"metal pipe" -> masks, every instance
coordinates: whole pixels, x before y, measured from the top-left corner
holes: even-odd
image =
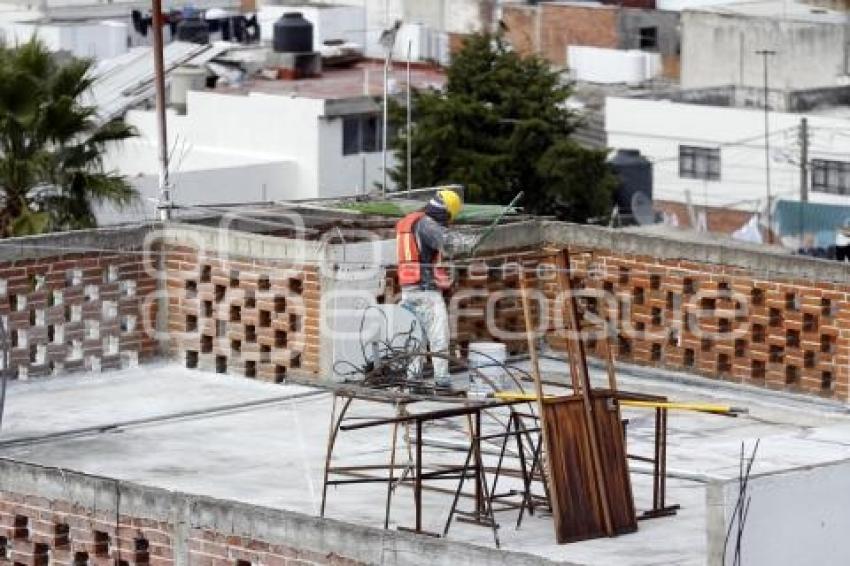
[[[388,122],[388,90],[389,70],[390,60],[392,52],[391,47],[386,50],[383,78],[383,113],[382,136],[382,182],[381,193],[384,197],[387,192],[387,144]]]
[[[407,164],[407,193],[409,197],[412,186],[412,169],[411,158],[412,154],[411,125],[411,60],[412,40],[409,39],[407,53],[407,78],[406,109],[406,129],[407,145],[406,149],[407,155],[406,166]]]
[[[10,370],[10,359],[8,335],[4,324],[0,324],[0,353],[2,365],[0,368],[0,431],[2,431],[2,424],[5,405],[6,393],[8,377]]]
[[[183,411],[133,419],[118,421],[37,435],[13,438],[0,442],[0,448],[4,449],[19,446],[31,446],[38,443],[43,443],[105,433],[127,428],[165,422],[173,420],[212,416],[224,413],[251,409],[289,402],[299,399],[323,395],[329,393],[324,388],[316,390],[256,400]]]
[[[764,49],[755,52],[763,57],[763,73],[764,77],[763,94],[764,98],[763,103],[764,108],[765,154],[766,192],[767,205],[766,208],[767,230],[767,237],[768,243],[773,244],[772,228],[771,195],[770,162],[769,126],[768,87],[768,56],[776,55],[776,51]]]
[[[165,87],[162,28],[163,24],[161,0],[152,0],[153,51],[154,63],[155,102],[158,127],[159,179],[160,201],[158,206],[160,221],[170,220],[171,210],[170,185],[168,167],[168,157],[167,128],[165,108]]]

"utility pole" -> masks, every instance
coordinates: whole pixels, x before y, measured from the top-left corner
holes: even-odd
[[[764,87],[763,96],[765,140],[765,163],[766,185],[766,208],[767,230],[768,243],[773,244],[772,228],[771,195],[770,166],[769,127],[769,112],[768,97],[769,93],[768,86],[768,57],[776,54],[775,50],[762,49],[764,50],[757,50],[756,54],[761,55],[763,59]]]
[[[169,178],[168,161],[167,128],[165,106],[165,87],[163,53],[163,41],[162,30],[163,24],[161,0],[152,0],[153,51],[155,79],[155,103],[158,122],[158,144],[160,169],[159,174],[160,201],[158,206],[160,221],[170,221],[171,213],[170,184]]]
[[[808,162],[809,141],[807,117],[801,118],[799,135],[801,151],[800,158],[800,240],[800,244],[802,248],[805,232],[805,217],[808,200],[808,185],[809,181]]]
[[[383,177],[381,191],[381,196],[384,197],[387,191],[387,154],[388,122],[388,90],[389,76],[394,46],[397,34],[402,24],[401,20],[396,20],[393,26],[384,30],[379,38],[379,42],[385,50],[385,55],[383,79],[383,107],[382,130],[382,169]]]
[[[808,185],[809,181],[808,162],[809,144],[808,125],[807,118],[803,117],[800,124],[800,144],[801,148],[800,163],[800,199],[803,203],[808,202]]]

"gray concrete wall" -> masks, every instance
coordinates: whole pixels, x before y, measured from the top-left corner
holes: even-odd
[[[495,0],[406,0],[403,7],[404,15],[404,21],[410,23],[422,23],[434,29],[451,33],[472,33],[480,31],[488,26],[492,16]]]
[[[801,256],[793,256],[783,252],[732,243],[694,242],[688,233],[683,233],[681,238],[638,233],[595,226],[588,226],[559,222],[542,222],[541,227],[541,241],[557,246],[569,244],[612,250],[618,253],[631,254],[670,260],[678,259],[702,263],[735,266],[751,270],[765,277],[771,276],[803,279],[824,282],[850,283],[850,267],[843,263]]]
[[[537,564],[555,564],[540,557],[407,533],[362,526],[331,519],[324,519],[295,512],[175,492],[108,478],[2,459],[0,463],[0,490],[23,496],[40,497],[52,502],[62,501],[94,511],[171,523],[175,566],[190,565],[188,538],[190,529],[209,529],[227,535],[243,536],[269,543],[325,554],[332,553],[365,563],[410,566],[422,564],[424,559],[430,564],[452,566],[459,564],[483,564],[519,566]]]
[[[113,251],[118,250],[136,250],[140,248],[147,235],[157,228],[157,223],[72,231],[4,239],[0,251],[0,261],[10,261],[50,257],[64,254],[83,253],[95,250]]]
[[[659,10],[653,10],[638,8],[622,8],[618,14],[618,32],[620,39],[620,49],[640,49],[640,28],[651,27],[657,27],[658,52],[666,56],[675,56],[679,54],[680,42],[680,33],[679,29],[680,17],[679,12]]]
[[[763,57],[754,52],[761,49],[774,49],[778,54],[768,59],[769,85],[777,89],[806,89],[839,85],[839,76],[845,75],[846,28],[844,23],[818,23],[776,18],[758,18],[699,11],[684,11],[682,15],[682,57],[681,84],[683,88],[693,88],[726,85],[763,87]]]
[[[768,474],[751,476],[748,482],[749,507],[741,537],[742,561],[749,566],[774,566],[784,564],[850,564],[850,539],[846,535],[850,526],[848,507],[850,500],[850,459],[837,462]],[[708,565],[721,566],[732,563],[739,525],[734,512],[740,496],[739,480],[735,479],[710,481],[706,492]],[[724,545],[731,524],[732,532],[729,543]]]
[[[661,100],[709,106],[764,108],[765,90],[760,87],[748,87],[727,85],[688,89],[679,89],[662,92],[655,92],[634,96],[630,98],[649,100]],[[850,87],[841,86],[788,91],[768,88],[767,99],[769,109],[785,112],[805,112],[824,107],[833,107],[839,105],[850,105]]]

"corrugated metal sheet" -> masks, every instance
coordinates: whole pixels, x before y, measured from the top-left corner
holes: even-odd
[[[98,119],[106,121],[122,115],[129,109],[154,96],[154,71],[152,47],[138,47],[123,55],[100,63],[92,70],[96,78],[90,90],[83,97],[84,104],[96,106]],[[205,45],[176,41],[165,46],[163,53],[166,81],[171,70],[183,64],[202,65],[229,49],[233,46],[227,43],[218,43]]]
[[[780,236],[798,236],[801,232],[814,235],[814,246],[823,247],[834,245],[837,232],[850,218],[850,207],[836,204],[818,203],[783,200],[777,200],[773,216],[775,229]]]

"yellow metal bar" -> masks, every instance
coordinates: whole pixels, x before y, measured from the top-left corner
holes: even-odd
[[[723,405],[700,403],[669,402],[655,401],[621,400],[620,403],[622,406],[639,408],[663,408],[673,410],[687,410],[703,412],[720,413],[746,413],[747,409]],[[495,397],[502,400],[511,401],[536,401],[538,396],[531,394],[503,391],[495,393]],[[547,395],[543,398],[553,398],[556,396]]]

